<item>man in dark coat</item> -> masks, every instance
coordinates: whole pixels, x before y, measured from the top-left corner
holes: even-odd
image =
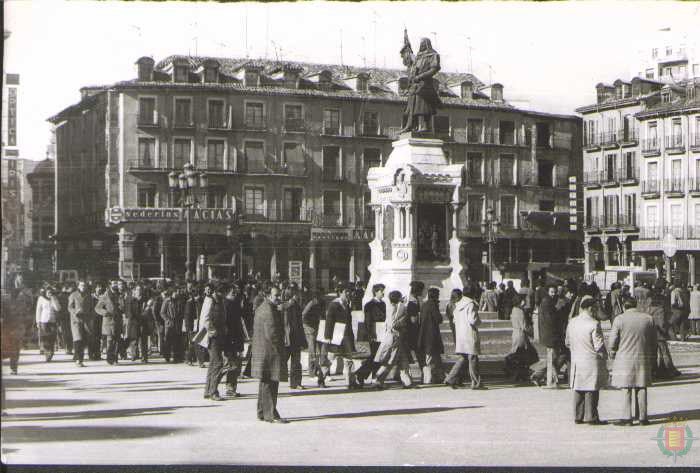
[[[104,293],[105,289],[101,283],[97,283],[92,293],[90,294],[91,298],[92,315],[93,315],[90,325],[90,332],[87,343],[89,360],[96,361],[101,360],[102,323],[102,317],[94,310],[98,303],[100,296]]]
[[[223,400],[218,391],[218,385],[221,379],[223,368],[223,351],[226,344],[226,323],[224,313],[224,307],[220,290],[212,284],[209,284],[209,297],[211,301],[206,319],[207,342],[210,357],[210,361],[207,372],[204,398],[219,401]]]
[[[428,298],[421,307],[418,340],[417,344],[420,352],[425,354],[426,358],[423,370],[423,383],[427,384],[438,383],[442,383],[444,376],[441,355],[444,351],[440,330],[440,325],[442,322],[442,316],[439,309],[439,289],[431,287],[428,291]]]
[[[167,296],[163,300],[160,313],[163,323],[165,343],[161,347],[161,353],[166,362],[181,362],[180,354],[177,346],[179,329],[181,326],[183,305],[180,298],[177,290],[167,290],[163,293]]]
[[[344,363],[344,372],[347,385],[351,390],[362,387],[357,381],[354,371],[354,361],[352,358],[353,354],[356,350],[355,345],[355,339],[352,326],[352,318],[350,308],[350,291],[353,289],[344,283],[338,283],[337,290],[338,297],[327,306],[324,337],[326,341],[324,344],[327,351],[343,357]],[[334,328],[336,323],[340,323],[345,324],[342,341],[339,346],[330,343],[333,338]],[[329,375],[329,366],[322,366],[322,381]]]
[[[85,366],[83,365],[86,343],[88,339],[90,331],[90,323],[93,316],[92,309],[92,298],[87,290],[87,286],[84,281],[80,281],[77,286],[77,290],[70,295],[67,302],[70,318],[74,352],[76,360],[76,364],[81,367]]]
[[[119,299],[117,281],[112,281],[110,287],[100,296],[94,311],[102,317],[102,335],[106,337],[106,356],[108,364],[115,365],[118,361],[118,341],[121,337],[122,323],[122,308]]]
[[[253,377],[259,379],[257,414],[259,420],[274,423],[288,423],[286,419],[281,418],[276,408],[279,381],[287,381],[288,375],[284,342],[284,329],[282,316],[277,307],[279,303],[279,288],[271,287],[266,290],[267,296],[256,309],[255,313],[252,346],[252,366],[251,373]]]
[[[287,355],[287,360],[290,364],[289,371],[290,372],[289,381],[291,389],[303,389],[302,380],[301,350],[307,346],[302,319],[302,310],[299,301],[298,289],[292,288],[291,290],[290,299],[281,305],[281,310],[283,315],[285,338],[285,344]]]
[[[425,355],[418,346],[418,335],[420,328],[420,314],[423,296],[425,288],[425,284],[420,281],[412,281],[410,284],[410,292],[406,309],[407,314],[409,318],[409,322],[407,334],[408,348],[414,352],[419,368],[423,371],[425,364]]]
[[[385,323],[386,317],[386,304],[383,299],[385,290],[385,285],[381,284],[375,284],[372,288],[373,298],[364,305],[364,322],[368,332],[368,338],[370,350],[370,357],[363,361],[356,373],[358,383],[363,384],[370,374],[375,374],[380,365],[373,361],[377,351],[381,343],[381,338],[384,332],[383,330],[377,331],[377,322]]]
[[[241,369],[242,364],[241,353],[244,349],[245,338],[243,324],[243,297],[238,286],[233,284],[223,300],[225,331],[225,337],[223,346],[224,364],[222,372],[226,374],[227,397],[237,397],[241,396],[237,392],[237,384]]]
[[[321,369],[319,365],[320,345],[317,341],[318,329],[323,312],[323,305],[321,299],[320,294],[315,290],[302,312],[302,320],[304,332],[306,338],[308,351],[308,372],[309,376],[316,376],[318,379],[318,387],[326,387],[322,380]]]
[[[556,287],[550,286],[546,295],[542,297],[539,308],[538,319],[540,341],[547,349],[547,387],[556,387],[558,380],[556,371],[554,367],[554,361],[558,355],[557,351],[561,344],[559,330],[561,326],[557,318],[556,303]]]
[[[204,356],[200,346],[196,343],[192,342],[194,335],[199,331],[199,327],[197,326],[198,318],[201,308],[201,298],[196,287],[192,286],[187,293],[183,311],[184,322],[183,343],[186,349],[185,359],[188,365],[193,365],[196,360],[201,366],[204,361]]]
[[[71,285],[65,285],[62,290],[56,293],[56,296],[59,302],[60,309],[57,313],[57,322],[59,333],[59,343],[62,344],[67,354],[73,354],[73,341],[72,336],[70,315],[68,309],[68,300],[70,295],[73,291]]]

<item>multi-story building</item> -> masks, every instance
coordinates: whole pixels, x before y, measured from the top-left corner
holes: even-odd
[[[585,272],[589,274],[616,266],[637,266],[661,269],[669,280],[675,272],[685,281],[695,281],[694,257],[700,246],[700,231],[695,231],[696,225],[700,225],[700,200],[696,205],[693,191],[700,168],[700,126],[698,92],[699,81],[693,79],[678,86],[635,77],[631,82],[617,81],[611,86],[600,83],[597,87],[597,103],[576,110],[583,115],[584,125],[583,159],[584,175]],[[678,249],[675,258],[663,257],[664,240]]]
[[[236,272],[286,273],[290,261],[302,261],[304,280],[327,288],[331,279],[366,278],[374,222],[366,182],[367,169],[385,163],[401,125],[407,82],[404,71],[331,65],[253,60],[171,56],[156,64],[150,57],[137,60],[137,78],[102,87],[83,87],[81,101],[49,119],[56,127],[58,268],[103,268],[107,274],[138,277],[184,273],[186,215],[190,215],[193,255],[204,255],[209,263],[233,265]],[[497,83],[487,88],[471,74],[439,73],[438,80],[443,107],[434,121],[435,133],[445,141],[445,151],[451,163],[464,163],[468,198],[460,213],[460,236],[466,243],[464,260],[473,278],[483,279],[481,223],[488,208],[493,208],[503,225],[496,251],[496,266],[504,276],[523,277],[538,270],[567,271],[567,257],[575,258],[582,252],[575,232],[569,232],[569,176],[579,176],[580,118],[519,110],[503,100],[503,87]],[[169,174],[180,173],[187,162],[208,175],[208,187],[196,191],[199,209],[187,213],[178,208],[178,194],[169,190]]]
[[[678,83],[694,78],[700,78],[700,43],[696,29],[690,31],[676,30],[669,28],[664,28],[648,36],[646,47],[640,51],[635,65],[631,72],[638,77],[669,83]]]
[[[55,161],[48,159],[31,162],[31,169],[25,165],[26,171],[26,179],[24,196],[25,218],[25,253],[28,269],[36,272],[39,277],[51,273],[53,269],[52,259],[54,247],[53,243],[55,204],[54,182],[55,168]]]

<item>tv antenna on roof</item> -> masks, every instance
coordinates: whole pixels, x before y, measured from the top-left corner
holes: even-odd
[[[340,32],[340,64],[342,67],[343,63],[343,31],[341,27]]]

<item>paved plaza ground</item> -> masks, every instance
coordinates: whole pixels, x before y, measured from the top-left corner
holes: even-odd
[[[286,382],[280,386],[279,411],[292,422],[286,425],[264,423],[255,419],[257,380],[242,380],[239,389],[243,397],[216,403],[202,398],[206,370],[181,364],[166,364],[158,357],[149,365],[124,361],[113,367],[102,362],[87,362],[86,368],[77,368],[67,355],[59,355],[47,365],[35,350],[22,355],[19,376],[9,376],[8,366],[3,363],[3,379],[7,394],[7,414],[2,420],[2,463],[111,464],[233,464],[342,465],[554,465],[673,466],[673,459],[663,455],[654,440],[661,426],[675,416],[686,419],[695,436],[700,438],[700,344],[673,344],[674,359],[684,376],[654,385],[649,394],[651,427],[628,427],[575,425],[572,420],[572,395],[568,389],[547,390],[529,385],[513,385],[498,374],[498,361],[484,360],[488,391],[454,390],[441,386],[427,386],[407,391],[395,385],[386,391],[347,391],[342,385],[342,376],[336,376],[327,389],[318,389],[309,377],[303,380],[311,389],[290,392]],[[621,411],[621,393],[613,390],[601,391],[600,410],[602,419],[617,419]],[[676,466],[700,466],[700,441],[696,441],[687,455],[676,459]]]

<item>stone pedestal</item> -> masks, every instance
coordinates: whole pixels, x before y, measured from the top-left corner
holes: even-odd
[[[460,262],[461,241],[457,238],[458,212],[463,203],[461,192],[464,175],[464,166],[448,164],[444,154],[442,140],[407,133],[393,143],[393,150],[384,167],[371,168],[368,173],[368,182],[371,192],[371,204],[375,211],[376,225],[375,238],[370,244],[370,276],[365,297],[365,302],[372,297],[371,289],[374,284],[381,283],[387,287],[386,295],[392,290],[398,290],[407,296],[410,282],[416,280],[422,281],[427,287],[439,287],[441,302],[447,302],[452,289],[464,287],[464,269]]]

